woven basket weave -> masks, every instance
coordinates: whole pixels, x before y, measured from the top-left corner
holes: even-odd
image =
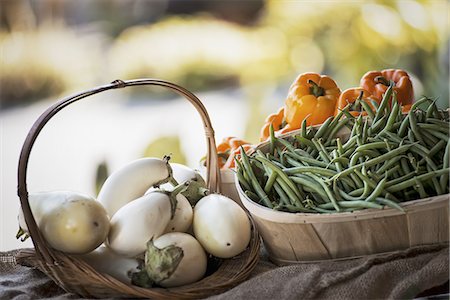
[[[205,297],[222,292],[238,284],[247,278],[258,262],[259,256],[260,238],[251,218],[252,230],[251,240],[247,249],[237,257],[230,259],[222,260],[215,271],[201,280],[192,284],[170,289],[158,288],[147,289],[125,284],[108,275],[99,273],[86,263],[77,258],[55,250],[49,247],[39,230],[31,212],[28,200],[27,181],[27,169],[30,153],[34,143],[40,132],[47,122],[63,108],[81,99],[108,90],[136,86],[151,85],[165,87],[177,93],[187,99],[197,110],[203,122],[207,144],[207,164],[206,177],[207,185],[211,192],[220,192],[220,176],[213,129],[207,112],[204,106],[196,96],[187,90],[175,84],[165,81],[154,79],[137,79],[128,81],[116,80],[109,84],[97,87],[60,100],[46,110],[36,121],[29,132],[23,145],[18,164],[18,193],[27,226],[34,245],[34,250],[22,250],[17,257],[18,263],[35,266],[45,273],[66,291],[74,293],[84,297],[98,298],[109,297],[137,297],[167,299],[195,299]]]

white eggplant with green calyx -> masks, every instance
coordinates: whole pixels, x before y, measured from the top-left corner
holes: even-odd
[[[182,164],[176,163],[170,163],[170,165],[172,169],[172,174],[174,181],[175,185],[181,184],[187,181],[194,180],[206,186],[206,184],[203,178],[199,172],[199,171],[190,168]],[[163,188],[168,185],[166,184],[163,186],[160,187]]]
[[[122,167],[114,172],[107,178],[99,192],[97,199],[105,208],[111,218],[122,207],[128,203],[142,196],[151,186],[158,186],[170,181],[172,179],[171,168],[168,162],[170,157],[166,155],[163,159],[147,157],[135,160]]]
[[[157,187],[159,188],[151,187],[146,191],[146,194],[156,189],[160,189],[166,191],[172,191],[175,187],[188,181],[193,181],[197,182],[200,187],[206,188],[206,184],[204,180],[199,171],[190,168],[184,165],[177,163],[170,163],[172,174],[172,179],[168,182]]]
[[[163,287],[174,287],[189,284],[200,280],[206,272],[207,262],[207,257],[205,251],[197,240],[192,236],[185,233],[174,232],[165,234],[154,240],[150,240],[147,244],[147,249],[145,253],[145,260],[140,272],[137,272],[132,275],[132,282],[136,285],[149,288],[156,284]]]
[[[131,274],[139,271],[138,267],[139,263],[138,259],[126,257],[116,254],[112,250],[105,246],[101,246],[91,252],[83,255],[76,256],[81,259],[94,268],[97,272],[107,274],[126,284],[131,284]]]
[[[192,223],[193,215],[192,203],[196,203],[200,199],[208,194],[209,192],[204,185],[204,181],[189,180],[181,184],[176,187],[169,193],[172,204],[171,219],[166,227],[165,232],[186,232],[190,228]]]
[[[155,191],[128,203],[118,210],[111,219],[111,226],[106,245],[118,254],[131,257],[144,253],[147,241],[153,238],[156,238],[163,234],[171,218],[172,204],[170,197],[167,193],[159,191]]]
[[[175,209],[174,213],[166,227],[163,233],[172,232],[186,232],[190,228],[192,224],[193,214],[193,209],[190,203],[186,197],[180,193],[175,196],[176,198]]]
[[[199,201],[194,208],[193,227],[194,235],[208,253],[220,258],[230,258],[239,254],[245,250],[249,243],[251,236],[251,225],[248,217],[245,211],[235,202],[231,199],[222,195],[216,194],[210,194]]]
[[[48,244],[53,248],[60,251],[71,254],[83,254],[92,251],[104,242],[108,234],[110,226],[109,219],[106,211],[101,204],[97,202],[94,198],[79,193],[68,191],[56,191],[52,192],[31,193],[28,197],[29,202],[32,213],[38,227]],[[19,223],[20,229],[17,237],[28,230],[23,217],[23,212],[19,212]]]

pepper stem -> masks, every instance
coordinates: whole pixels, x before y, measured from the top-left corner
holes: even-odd
[[[390,81],[388,80],[383,76],[378,76],[374,78],[374,80],[376,83],[380,83],[386,86],[389,86],[390,85]]]
[[[325,91],[324,88],[320,87],[317,83],[310,79],[307,80],[308,84],[310,84],[310,93],[314,95],[315,97],[319,97],[325,95]]]

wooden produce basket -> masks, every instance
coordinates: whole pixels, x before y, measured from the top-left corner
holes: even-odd
[[[296,213],[276,211],[252,201],[244,192],[236,176],[235,185],[243,205],[250,213],[262,238],[270,259],[276,264],[281,265],[305,262],[335,259],[346,259],[406,249],[410,247],[419,245],[449,243],[449,209],[450,193],[434,197],[399,203],[404,212],[394,208],[374,209],[369,209],[331,214],[307,213]],[[255,147],[264,153],[268,151],[269,142],[264,142]],[[280,136],[285,137],[297,134],[298,130]],[[345,130],[339,133],[343,138],[349,135]]]
[[[149,289],[125,284],[108,275],[99,273],[85,262],[73,256],[51,249],[40,232],[32,215],[28,201],[27,178],[27,168],[31,150],[35,141],[42,129],[52,117],[65,107],[79,100],[104,91],[121,88],[149,85],[165,87],[186,98],[197,110],[204,124],[207,145],[206,174],[207,185],[211,192],[220,192],[220,176],[213,129],[207,112],[201,101],[193,94],[187,90],[175,84],[166,81],[154,79],[137,79],[127,81],[117,80],[111,83],[88,90],[63,99],[48,108],[36,121],[29,132],[23,145],[18,164],[18,193],[27,226],[34,245],[34,250],[22,250],[17,257],[18,263],[35,266],[47,275],[65,290],[86,297],[94,298],[111,297],[174,299],[195,299],[202,298],[225,291],[245,280],[258,262],[260,242],[258,233],[251,219],[252,233],[249,246],[243,253],[231,259],[221,260],[213,272],[201,280],[195,283],[174,288],[153,288]]]

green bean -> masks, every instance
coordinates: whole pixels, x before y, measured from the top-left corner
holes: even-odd
[[[427,129],[433,131],[439,131],[448,134],[449,132],[449,128],[447,123],[447,126],[440,126],[436,124],[423,123],[419,123],[417,124],[419,128]]]
[[[312,165],[319,167],[328,168],[333,170],[335,169],[334,166],[330,166],[329,163],[323,162],[319,160],[313,158],[297,155],[299,154],[293,153],[288,153],[288,156],[292,157],[295,160]]]
[[[237,170],[240,170],[243,176],[243,179],[248,183],[250,183],[250,177],[249,179],[248,175],[239,159],[235,158],[236,166],[237,166]]]
[[[386,127],[387,117],[388,116],[384,115],[377,121],[371,125],[371,131],[373,135],[373,133],[377,133],[381,130],[380,129]]]
[[[419,192],[420,198],[425,198],[427,197],[427,193],[426,193],[424,188],[421,182],[420,182],[417,177],[413,178],[415,183],[414,185],[414,189],[415,189]]]
[[[348,193],[349,195],[355,197],[359,195],[363,194],[364,190],[364,186],[363,188],[359,188],[351,191]]]
[[[390,84],[383,96],[383,97],[377,110],[373,121],[373,125],[375,123],[383,117],[385,116],[385,110],[388,106],[393,90],[395,84],[392,82],[390,82]]]
[[[394,167],[390,169],[385,172],[385,178],[387,178],[393,174],[401,169],[400,165],[395,165]],[[403,160],[404,159],[400,160],[402,162]]]
[[[411,130],[416,138],[419,142],[421,144],[425,146],[426,146],[418,127],[417,122],[416,116],[412,110],[410,110],[408,114],[409,121]]]
[[[305,118],[302,120],[301,127],[301,136],[304,138],[308,137],[307,136],[307,118]]]
[[[238,180],[243,188],[246,190],[251,190],[249,182],[245,179],[243,173],[242,173],[239,171],[236,172]]]
[[[340,130],[345,126],[346,126],[349,121],[349,119],[343,119],[343,120],[333,127],[332,129],[327,136],[328,136],[328,138],[326,142],[326,144],[330,144],[331,143],[333,138],[339,131]]]
[[[425,132],[428,130],[424,130],[422,133],[422,138],[423,138],[425,142],[427,147],[430,148],[437,144],[439,140],[439,139],[432,135]]]
[[[289,177],[293,182],[307,186],[314,190],[314,191],[322,197],[322,199],[326,199],[327,195],[324,190],[323,187],[314,180],[308,176],[303,175],[301,174],[297,174],[299,175]]]
[[[433,157],[435,155],[442,149],[443,149],[446,144],[447,143],[443,140],[439,140],[429,151],[428,155],[430,156],[428,157]]]
[[[407,117],[403,119],[397,133],[400,138],[404,137],[407,132],[407,131],[409,128],[409,118]]]
[[[411,107],[410,110],[411,111],[413,111],[421,105],[426,102],[432,102],[432,100],[425,96],[422,97],[414,102]]]
[[[419,182],[431,179],[432,177],[436,177],[449,172],[450,168],[446,168],[444,169],[438,170],[415,176],[412,178],[395,184],[391,184],[391,182],[387,182],[386,184],[386,188],[390,193],[394,193],[412,186],[416,183],[416,180],[420,181]]]
[[[296,213],[300,212],[305,213],[310,213],[315,211],[307,209],[301,207],[297,207],[293,205],[282,205],[279,207],[285,208],[290,212]]]
[[[432,160],[429,155],[429,153],[430,151],[421,145],[420,144],[416,144],[411,146],[411,152],[415,153],[421,156],[426,162],[433,170],[437,170],[438,168],[434,162]],[[419,163],[420,165],[420,160]]]
[[[296,160],[288,156],[286,158],[286,162],[290,165],[289,167],[295,167],[306,166],[310,166],[307,164],[303,164],[303,163]],[[289,166],[285,166],[287,167]]]
[[[385,141],[381,142],[374,142],[367,144],[359,146],[355,149],[355,152],[366,151],[364,150],[382,149],[386,149],[386,146],[390,144],[389,143],[388,141]],[[393,147],[397,146],[396,144],[392,143],[391,144]]]
[[[361,171],[357,170],[357,169],[354,171],[357,176],[364,182],[367,182],[370,188],[375,189],[377,185],[377,183],[367,176],[365,171],[364,170],[365,166],[363,166]],[[364,175],[363,173],[364,171]]]
[[[362,152],[356,152],[351,158],[350,162],[349,163],[349,167],[355,166],[355,165],[359,163],[359,159],[364,156],[364,153]]]
[[[436,97],[431,104],[429,106],[426,111],[426,118],[429,118],[433,116],[437,116],[438,114],[438,110],[436,105],[437,99]]]
[[[371,191],[370,187],[368,183],[364,181],[363,183],[364,187],[361,189],[357,189],[362,191],[362,193],[358,196],[354,196],[350,194],[352,193],[347,193],[343,190],[341,188],[334,192],[336,192],[343,198],[346,200],[350,201],[357,200],[361,200],[365,198],[369,195],[370,195]]]
[[[308,157],[309,158],[313,158],[308,152],[302,149],[298,148],[296,149],[294,149],[294,153],[298,154],[302,156]]]
[[[392,128],[397,118],[400,107],[399,103],[397,101],[396,93],[393,93],[393,100],[394,104],[392,110],[392,111],[388,118],[385,126],[382,130],[382,132],[385,131],[391,131]]]
[[[427,122],[431,123],[435,125],[439,125],[437,126],[442,127],[448,128],[449,124],[448,122],[440,120],[441,119],[429,118],[428,117]]]
[[[329,128],[330,123],[333,121],[333,116],[331,116],[326,119],[320,127],[319,130],[315,133],[314,138],[317,139],[321,138],[324,134]]]
[[[314,144],[316,148],[319,152],[319,156],[321,157],[323,161],[329,164],[331,160],[331,159],[329,156],[329,155],[326,150],[323,146],[317,139],[313,138],[312,141]]]
[[[448,173],[444,173],[440,178],[439,182],[441,187],[442,191],[447,191],[449,187],[449,175]],[[450,157],[449,159],[450,153],[450,142],[448,141],[444,152],[443,163],[443,169],[447,168],[449,167],[449,163]]]
[[[344,151],[346,151],[351,148],[355,146],[356,144],[356,142],[357,136],[354,136],[347,140],[347,141],[342,147]]]
[[[264,157],[264,156],[260,150],[256,150],[259,155],[254,158],[256,159],[262,163],[266,164],[268,167],[272,169],[272,171],[276,172],[278,176],[277,177],[286,182],[286,183],[298,197],[298,198],[302,198],[298,189],[295,185],[283,171],[271,161]]]
[[[378,204],[372,202],[368,202],[360,200],[355,200],[351,201],[338,201],[337,203],[340,207],[345,208],[373,208],[382,209],[382,206]],[[328,209],[333,208],[332,204],[330,203],[326,203],[318,206],[320,208]]]
[[[267,180],[264,188],[264,192],[267,194],[269,194],[270,190],[271,190],[273,185],[275,182],[277,175],[278,174],[274,172],[269,169],[266,169],[266,173],[269,174],[268,180]]]
[[[410,173],[408,173],[400,177],[393,179],[386,183],[386,188],[388,188],[390,186],[395,185],[401,182],[403,182],[409,179],[414,177],[416,174],[412,172]]]
[[[385,177],[380,181],[371,194],[367,197],[365,201],[369,201],[369,202],[374,200],[383,193],[383,191],[385,187],[386,181],[387,183],[387,178]]]
[[[287,195],[289,200],[291,204],[299,207],[303,207],[302,202],[301,204],[302,198],[301,200],[301,195],[297,194],[287,183],[285,180],[283,180],[280,176],[276,176],[276,181]]]
[[[346,165],[347,166],[349,165],[350,161],[347,157],[335,157],[337,158],[332,158],[332,161],[329,163],[335,164],[337,163],[342,164],[342,163]],[[334,169],[338,170],[337,167]],[[342,166],[340,169],[342,170]],[[331,166],[330,167],[331,169]]]
[[[375,109],[376,110],[380,109],[379,108],[379,103],[373,99],[370,99],[371,103]]]
[[[271,154],[274,153],[276,145],[276,142],[277,138],[275,136],[273,125],[273,123],[271,123],[269,127],[269,150]]]
[[[361,104],[364,110],[367,114],[370,119],[373,120],[375,118],[375,114],[371,107],[370,106],[366,101],[361,101]]]
[[[399,155],[409,150],[412,145],[403,145],[398,148],[374,158],[371,159],[361,164],[359,164],[349,168],[338,174],[333,176],[333,177],[338,178],[338,177],[347,175],[358,169],[362,167],[363,164],[367,167],[370,167],[375,165],[381,162],[394,158]]]
[[[310,148],[314,148],[315,150],[315,147],[311,140],[308,139],[302,136],[298,136],[298,135],[294,137],[302,144],[306,144],[305,145]]]
[[[325,191],[328,197],[328,199],[333,205],[336,210],[336,211],[340,211],[340,207],[339,207],[335,198],[333,194],[328,187],[325,182],[318,177],[314,175],[311,174],[310,177],[320,184]],[[327,199],[323,199],[326,200],[328,200]]]
[[[280,199],[281,202],[286,205],[289,205],[290,203],[289,199],[287,195],[281,187],[279,183],[275,181],[273,185],[274,188],[277,194],[279,195]]]
[[[436,192],[437,195],[444,194],[444,193],[441,188],[440,184],[437,178],[435,177],[434,176],[431,180],[432,184],[432,186]],[[428,166],[427,165],[428,172],[432,171],[430,167]]]
[[[252,168],[248,157],[245,151],[241,145],[241,159],[246,172],[249,176],[253,188],[258,196],[263,202],[267,207],[271,208],[273,207],[267,195],[262,188],[257,180]]]
[[[449,139],[448,133],[447,135],[439,131],[429,130],[426,131],[439,139],[441,139],[447,142]]]
[[[375,202],[378,202],[384,205],[397,209],[401,211],[404,211],[404,209],[399,205],[395,202],[391,200],[385,198],[377,197],[376,199],[375,197]]]
[[[318,167],[310,166],[298,166],[300,167],[296,167],[286,168],[282,170],[285,174],[289,175],[293,175],[299,173],[310,173],[319,174],[325,176],[330,177],[337,174],[337,172],[333,170]]]
[[[389,160],[386,160],[384,164],[377,170],[376,171],[377,174],[383,174],[394,165],[398,163],[398,162],[403,156],[397,156]]]
[[[343,155],[342,154],[344,151],[342,143],[340,138],[337,138],[336,141],[337,151],[339,155]]]
[[[256,194],[249,190],[247,190],[243,193],[248,197],[253,201],[256,202],[258,202],[259,198]]]

